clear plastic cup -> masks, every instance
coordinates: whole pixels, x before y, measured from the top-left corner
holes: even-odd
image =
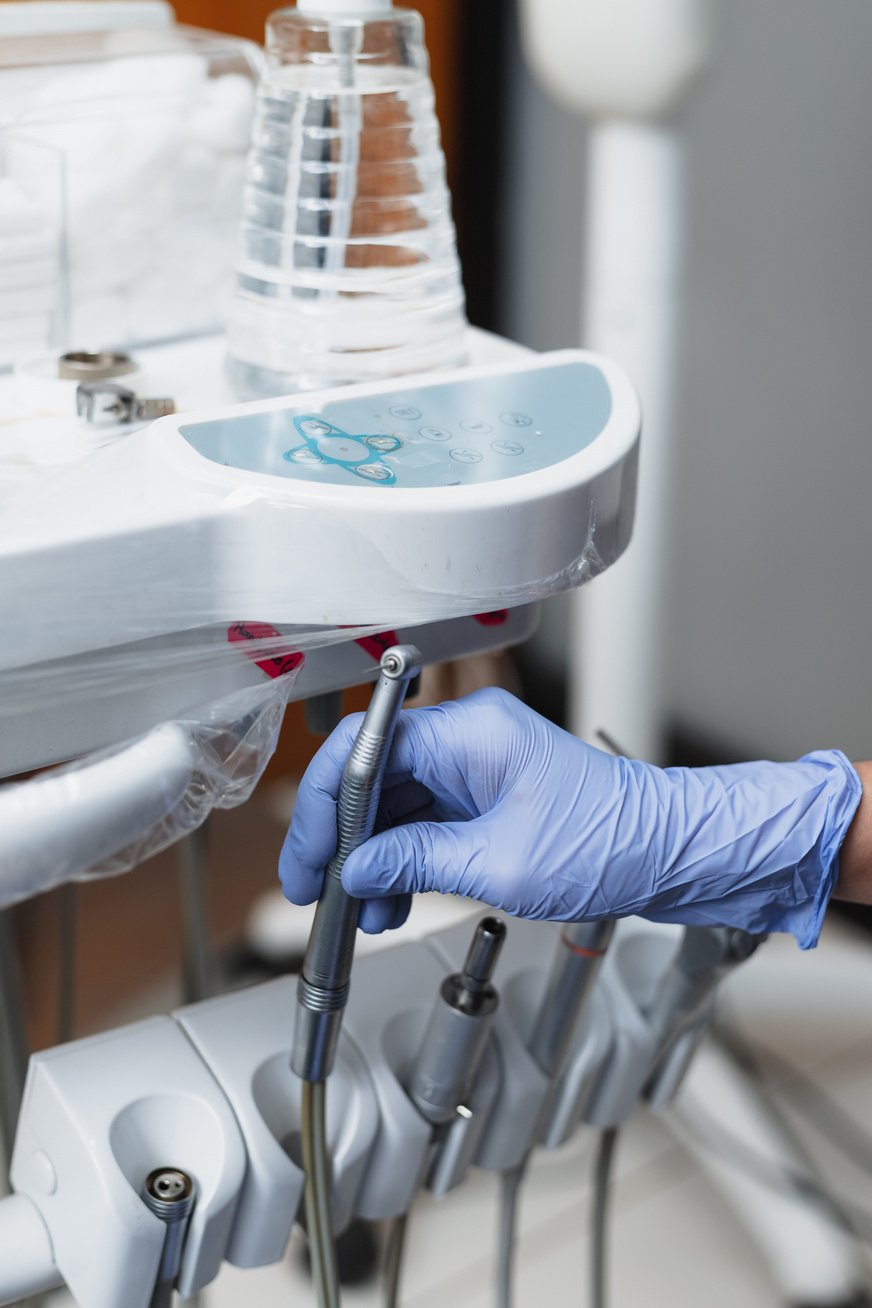
[[[466,325],[463,292],[422,21],[416,12],[396,9],[372,18],[312,16],[292,8],[276,12],[267,23],[267,68],[261,83],[248,162],[235,289],[227,328],[230,376],[239,394],[271,395],[449,367],[464,362]]]

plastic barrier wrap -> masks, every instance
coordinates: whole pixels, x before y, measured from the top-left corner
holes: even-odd
[[[198,827],[214,808],[231,808],[248,800],[274,750],[295,670],[258,688],[237,693],[210,706],[200,718],[163,724],[138,740],[33,778],[0,787],[0,908],[75,878],[126,872]]]

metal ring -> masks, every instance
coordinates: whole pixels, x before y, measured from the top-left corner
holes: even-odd
[[[136,371],[137,365],[130,355],[122,352],[110,351],[70,351],[60,356],[58,363],[58,378],[66,380],[87,381],[98,381],[124,376]]]

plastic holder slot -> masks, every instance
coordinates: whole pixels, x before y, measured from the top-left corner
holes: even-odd
[[[581,1122],[598,1075],[609,1057],[612,1046],[612,1027],[607,999],[602,987],[598,986],[588,998],[587,1005],[578,1023],[564,1070],[554,1083],[544,1106],[536,1143],[550,1150],[560,1147],[571,1137]],[[520,994],[511,996],[512,1001],[525,1002],[523,1012],[535,1013],[536,1005]],[[541,994],[541,986],[534,996],[537,1001]]]
[[[283,1255],[301,1202],[303,1187],[300,1139],[300,1084],[291,1072],[289,1058],[296,1003],[296,977],[289,977],[179,1010],[175,1016],[222,1087],[233,1107],[248,1153],[248,1165],[232,1237],[225,1257],[238,1267],[257,1267],[277,1262]],[[355,1202],[379,1126],[378,1108],[366,1064],[347,1034],[343,1032],[327,1096],[327,1131],[334,1176],[333,1205],[334,1229],[340,1232],[353,1217]]]
[[[146,1209],[139,1197],[148,1173],[163,1165],[182,1169],[195,1180],[197,1198],[185,1245],[179,1289],[188,1298],[214,1279],[224,1256],[246,1170],[245,1148],[228,1101],[178,1026],[170,1017],[159,1017],[37,1054],[31,1061],[10,1173],[14,1189],[34,1202],[50,1234],[56,1266],[77,1302],[89,1308],[148,1308],[165,1234],[163,1223]]]
[[[493,1033],[499,1056],[501,1072],[499,1087],[474,1162],[485,1170],[501,1172],[519,1166],[534,1142],[551,1085],[527,1051],[529,1032],[519,1025],[517,1009],[505,1001],[517,982],[535,985],[539,972],[544,986],[545,971],[555,939],[554,924],[512,921],[508,925],[507,936],[493,981],[502,997],[494,1020]],[[459,925],[428,937],[428,945],[445,959],[450,971],[457,971],[462,965],[469,939],[468,926]]]
[[[380,1126],[356,1205],[357,1216],[373,1220],[387,1219],[407,1212],[417,1191],[422,1187],[432,1162],[433,1129],[410,1100],[403,1084],[445,972],[431,952],[419,944],[401,944],[367,956],[356,965],[343,1027],[362,1053],[370,1074],[380,1114]]]
[[[673,959],[680,936],[679,929],[649,927],[635,923],[625,925],[606,959],[601,975],[603,995],[608,1005],[612,1035],[611,1050],[585,1102],[581,1115],[588,1124],[602,1128],[617,1126],[628,1120],[642,1099],[656,1112],[666,1108],[677,1093],[699,1039],[710,1024],[715,1002],[711,1001],[661,1060],[645,1014],[661,980]]]

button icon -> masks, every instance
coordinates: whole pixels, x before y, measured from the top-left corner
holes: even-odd
[[[421,411],[413,406],[407,405],[397,405],[389,408],[389,413],[394,417],[403,421],[413,421],[418,419],[422,416]]]
[[[366,438],[366,445],[370,448],[382,453],[389,453],[395,451],[401,447],[403,443],[402,440],[395,436],[372,436]]]
[[[395,481],[395,476],[391,469],[384,465],[379,463],[370,463],[361,465],[352,469],[353,472],[360,477],[373,481],[385,483]]]
[[[518,456],[524,453],[524,446],[517,442],[506,440],[498,440],[491,443],[491,448],[499,454],[514,456]]]
[[[320,455],[341,463],[360,463],[368,457],[368,451],[363,442],[350,438],[332,434],[317,440],[318,451]]]
[[[322,463],[321,455],[314,451],[306,447],[299,447],[295,449],[287,452],[283,456],[286,461],[291,461],[305,465],[316,465]]]
[[[298,422],[298,427],[302,434],[311,437],[321,436],[330,433],[333,429],[329,423],[319,419],[309,417]]]
[[[462,429],[473,434],[486,434],[492,431],[491,425],[481,420],[471,419],[462,421],[460,425]]]
[[[473,464],[482,460],[483,456],[478,450],[468,448],[456,447],[450,451],[450,457],[458,462],[466,464]]]
[[[501,421],[507,425],[519,428],[527,427],[532,425],[532,419],[527,415],[520,412],[511,411],[500,414]]]
[[[419,430],[419,434],[426,439],[436,441],[446,441],[451,439],[452,432],[448,429],[436,426],[422,426]]]

